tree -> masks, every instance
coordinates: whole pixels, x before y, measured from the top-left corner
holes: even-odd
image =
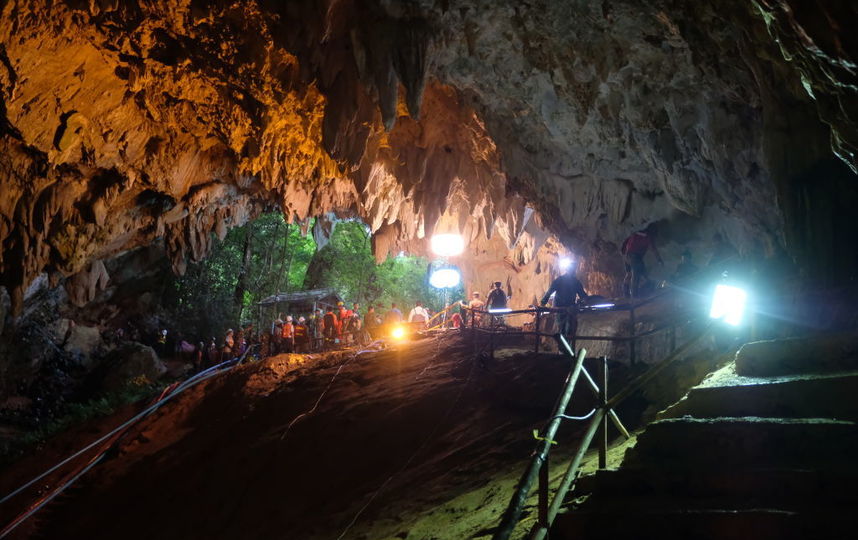
[[[164,306],[173,312],[179,332],[202,339],[221,335],[227,327],[235,327],[256,317],[255,305],[262,299],[275,293],[322,287],[333,287],[349,302],[381,304],[386,307],[394,301],[406,309],[419,299],[435,311],[443,306],[442,294],[428,285],[426,272],[428,260],[404,255],[390,258],[378,266],[372,254],[368,228],[358,220],[339,221],[334,228],[330,241],[323,249],[317,250],[312,236],[301,236],[301,227],[286,223],[280,213],[268,213],[242,227],[232,229],[222,242],[216,242],[210,256],[201,263],[189,265],[185,276],[175,278],[171,286],[171,304]]]

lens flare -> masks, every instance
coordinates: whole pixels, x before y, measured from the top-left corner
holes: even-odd
[[[743,316],[747,299],[747,292],[737,287],[719,284],[715,289],[709,316],[715,319],[719,319],[733,326],[737,326],[741,323]]]
[[[458,234],[436,234],[438,235],[433,235],[430,242],[433,253],[442,257],[456,256],[462,253],[465,247],[465,242],[463,237]]]
[[[395,339],[400,340],[404,338],[406,333],[404,327],[400,326],[397,326],[393,328],[391,332],[391,336]]]
[[[431,285],[436,288],[449,288],[456,287],[460,282],[460,275],[457,270],[450,268],[442,268],[434,271],[430,276],[429,280]]]
[[[567,270],[572,266],[573,260],[572,258],[568,257],[562,257],[559,262],[559,266],[561,270]]]

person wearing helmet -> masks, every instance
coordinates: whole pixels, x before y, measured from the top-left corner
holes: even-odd
[[[294,327],[294,334],[295,352],[300,353],[306,353],[309,345],[309,331],[305,317],[301,316],[298,319]]]
[[[283,352],[290,353],[294,352],[294,330],[293,317],[288,314],[282,328],[282,340]]]

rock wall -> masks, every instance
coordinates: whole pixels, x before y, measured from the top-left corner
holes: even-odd
[[[454,226],[471,237],[469,272],[483,275],[494,260],[510,261],[507,270],[535,291],[545,283],[544,264],[563,248],[577,253],[604,292],[614,286],[617,274],[616,247],[626,234],[648,223],[661,223],[668,257],[689,244],[698,250],[718,231],[743,252],[770,252],[782,244],[805,261],[822,259],[816,270],[850,275],[858,261],[837,256],[837,245],[819,247],[828,230],[838,230],[838,242],[853,240],[858,232],[846,219],[831,227],[820,219],[819,211],[843,212],[855,198],[856,45],[849,32],[858,17],[852,3],[809,7],[796,0],[721,0],[701,5],[673,0],[532,1],[456,0],[410,2],[389,0],[211,1],[174,0],[89,2],[33,0],[4,2],[0,24],[0,281],[9,291],[13,312],[21,312],[27,285],[44,273],[52,283],[64,282],[72,302],[83,305],[111,283],[102,261],[117,253],[156,242],[163,245],[175,271],[206,255],[213,239],[267,208],[278,208],[295,221],[328,212],[361,218],[371,225],[378,257],[405,246],[426,246],[422,239],[441,226]],[[818,179],[844,193],[843,198],[813,187]]]

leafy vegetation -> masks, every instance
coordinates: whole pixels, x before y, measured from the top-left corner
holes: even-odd
[[[166,300],[183,333],[194,336],[219,336],[225,328],[253,321],[257,314],[253,306],[262,299],[278,292],[291,292],[322,287],[333,287],[347,302],[358,302],[363,305],[380,304],[387,308],[394,301],[407,310],[419,299],[432,309],[440,309],[443,305],[443,295],[429,285],[426,276],[429,261],[424,258],[404,255],[390,258],[380,265],[375,262],[368,228],[358,220],[338,221],[327,244],[319,250],[311,235],[303,236],[298,226],[285,223],[281,213],[269,213],[242,227],[232,229],[223,241],[216,245],[211,256],[201,263],[190,265],[185,276],[174,279],[171,298]],[[461,297],[461,291],[456,291],[455,298]]]
[[[22,436],[17,438],[5,438],[0,445],[0,464],[6,464],[11,463],[20,458],[28,451],[57,434],[88,421],[109,416],[125,406],[156,397],[166,386],[166,382],[151,383],[145,377],[141,376],[130,381],[119,391],[107,393],[99,397],[83,402],[72,402],[67,404],[62,415],[48,422],[40,424],[34,429],[24,432]]]

